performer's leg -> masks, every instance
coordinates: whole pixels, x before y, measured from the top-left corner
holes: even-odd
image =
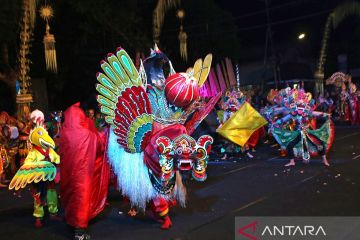
[[[251,159],[255,157],[250,153],[249,149],[250,150],[248,145],[246,143],[243,148],[243,153],[246,154],[247,157]]]
[[[53,181],[47,183],[47,196],[46,194],[48,209],[50,216],[53,220],[61,220],[57,217],[58,209],[58,201],[57,194],[55,186],[55,184]]]
[[[39,182],[41,183],[33,184],[31,191],[34,201],[34,210],[33,215],[35,218],[35,227],[38,228],[42,227],[42,219],[44,215],[44,211],[43,207],[44,201],[44,196],[43,189],[45,185],[44,186],[43,182]]]
[[[290,157],[290,161],[284,166],[288,167],[291,166],[295,166],[295,161],[294,157],[295,158],[293,149],[298,142],[301,141],[301,134],[299,131],[299,133],[296,138],[295,138],[290,142],[289,143],[286,148],[287,152]]]
[[[281,146],[280,149],[280,156],[282,157],[286,157],[287,156],[287,152],[286,147]]]
[[[169,229],[172,225],[172,223],[170,218],[168,215],[170,206],[168,201],[161,197],[157,197],[151,201],[151,209],[155,215],[156,216],[158,217],[158,221],[162,223],[161,227],[159,228],[164,229]]]
[[[89,240],[91,239],[90,235],[86,233],[86,229],[78,228],[76,228],[75,231],[74,240]]]
[[[319,138],[314,135],[311,136],[317,140],[317,141],[321,143],[322,144],[317,144],[313,143],[316,147],[320,156],[322,157],[323,164],[328,167],[330,166],[330,165],[327,159],[326,154],[326,146],[324,142],[319,139]]]

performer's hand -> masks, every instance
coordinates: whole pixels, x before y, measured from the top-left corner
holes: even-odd
[[[55,179],[54,180],[55,184],[58,184],[60,181],[60,169],[57,167]]]

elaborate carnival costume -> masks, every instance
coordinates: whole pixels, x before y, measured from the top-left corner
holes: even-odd
[[[351,124],[354,125],[360,124],[360,99],[359,101],[360,96],[360,92],[355,84],[351,82],[351,79],[349,82],[349,99],[351,114]]]
[[[62,120],[62,115],[63,115],[62,111],[55,111],[50,114],[50,121],[46,123],[47,128],[50,135],[54,139],[55,143],[60,137],[60,133]],[[59,145],[57,144],[56,144],[57,146]]]
[[[291,158],[290,162],[285,166],[291,166],[295,165],[294,157],[300,157],[307,163],[310,159],[310,155],[314,156],[318,154],[322,156],[323,162],[326,166],[330,166],[325,155],[332,145],[334,134],[334,128],[329,115],[325,113],[314,111],[315,103],[310,93],[306,93],[303,89],[293,89],[287,88],[279,91],[275,101],[278,105],[270,107],[264,110],[264,114],[269,119],[270,125],[270,130],[273,136],[281,147],[286,149]],[[315,129],[315,124],[311,123],[317,118],[326,118],[325,123],[319,128]]]
[[[15,174],[17,169],[16,166],[16,156],[18,152],[18,140],[19,132],[16,126],[16,119],[10,116],[5,112],[0,113],[0,132],[1,130],[0,137],[0,147],[4,157],[3,160],[5,160],[3,164],[6,168],[3,168],[3,174],[5,174],[7,179],[11,179],[11,177]]]
[[[207,104],[198,102],[199,94],[199,88],[206,80],[211,65],[211,54],[203,60],[199,59],[188,73],[176,73],[165,55],[155,46],[150,55],[140,67],[140,72],[137,71],[132,61],[124,49],[118,48],[116,54],[108,54],[107,61],[102,61],[101,66],[104,72],[96,74],[99,83],[96,88],[100,94],[97,99],[101,106],[101,112],[106,115],[105,120],[111,126],[108,141],[108,157],[116,175],[122,192],[134,207],[145,210],[149,202],[153,212],[162,223],[161,228],[168,229],[172,224],[168,215],[169,207],[175,204],[176,200],[185,207],[186,190],[182,183],[180,171],[191,171],[193,179],[200,181],[205,181],[208,156],[213,140],[211,136],[202,136],[196,141],[190,135],[211,110],[220,96],[214,97]],[[170,76],[165,80],[162,67],[167,61],[170,65]],[[190,113],[192,117],[188,120]]]
[[[0,131],[0,187],[7,187],[7,185],[5,185],[5,170],[8,166],[9,164],[9,160],[6,148],[5,149],[7,139],[4,137]]]
[[[347,75],[341,72],[335,72],[330,78],[326,80],[326,84],[334,86],[336,88],[341,88],[340,97],[340,101],[338,104],[338,110],[341,119],[346,121],[350,121],[352,125],[360,124],[360,104],[359,99],[360,95],[360,91],[358,91],[356,85],[352,83],[352,79],[350,75]]]
[[[19,163],[20,167],[24,162],[31,148],[31,144],[29,140],[29,135],[32,128],[32,124],[31,121],[19,121],[18,124],[19,132],[18,151],[19,158]]]
[[[250,158],[254,158],[249,152],[249,147],[254,148],[257,143],[264,125],[268,122],[255,110],[247,100],[247,96],[245,96],[240,90],[239,83],[239,79],[238,68],[237,70],[237,78],[238,86],[232,90],[226,92],[220,103],[221,110],[217,112],[218,118],[220,125],[217,130],[218,133],[227,139],[236,144],[242,147],[244,152]]]
[[[32,148],[29,152],[23,164],[13,178],[8,188],[18,190],[21,188],[25,188],[28,184],[32,184],[31,192],[34,199],[34,210],[33,215],[36,219],[35,224],[36,227],[41,227],[42,223],[41,221],[44,215],[43,205],[47,204],[51,218],[55,219],[58,211],[57,200],[57,195],[54,181],[57,171],[55,165],[60,163],[60,156],[54,151],[55,145],[53,139],[48,134],[48,133],[44,127],[42,121],[37,121],[37,125],[32,129],[29,135],[29,139],[32,145]]]
[[[108,191],[108,184],[110,171],[105,155],[104,157],[106,136],[101,135],[96,129],[93,121],[86,116],[79,103],[76,103],[68,108],[64,113],[65,119],[60,132],[60,152],[62,160],[60,167],[61,176],[60,189],[62,205],[65,211],[65,218],[67,223],[71,226],[75,228],[75,239],[90,239],[89,235],[84,232],[88,226],[88,222],[95,217],[104,209]]]

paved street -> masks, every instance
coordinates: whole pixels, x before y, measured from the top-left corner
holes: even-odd
[[[140,213],[135,219],[125,216],[129,206],[121,201],[121,195],[111,188],[109,199],[109,205],[104,212],[91,223],[90,230],[93,239],[127,239],[136,240],[144,239],[165,240],[234,239],[234,216],[358,216],[360,212],[360,128],[342,127],[337,127],[333,148],[329,154],[329,159],[332,166],[328,168],[323,167],[319,159],[315,159],[306,165],[299,163],[296,167],[290,168],[282,167],[289,159],[279,157],[277,150],[268,145],[260,146],[255,154],[256,158],[252,160],[245,159],[241,156],[221,160],[219,155],[213,154],[208,170],[208,179],[205,183],[189,182],[188,187],[188,206],[184,209],[177,207],[172,209],[171,214],[174,225],[169,231],[160,230],[159,225]],[[24,190],[21,198],[13,196],[11,192],[3,188],[0,191],[0,239],[55,240],[67,239],[71,237],[69,229],[64,222],[56,222],[46,221],[44,227],[38,230],[33,228],[32,209],[32,200],[28,191]]]

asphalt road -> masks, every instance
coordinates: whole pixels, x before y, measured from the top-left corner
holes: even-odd
[[[185,209],[178,207],[171,209],[171,215],[174,225],[169,231],[160,230],[158,224],[142,214],[134,218],[127,217],[128,205],[122,202],[120,194],[111,188],[109,198],[109,205],[101,215],[91,222],[90,231],[93,239],[169,240],[234,239],[234,220],[236,216],[360,216],[360,128],[348,127],[337,127],[336,134],[333,147],[328,157],[332,165],[328,168],[322,166],[320,159],[314,159],[308,164],[300,163],[296,166],[291,168],[282,167],[289,159],[279,157],[277,150],[269,145],[260,146],[257,150],[255,159],[249,160],[240,155],[221,160],[221,155],[213,154],[208,169],[208,179],[205,183],[189,182],[188,187],[188,205]],[[0,239],[53,240],[71,239],[71,232],[64,222],[53,222],[46,219],[43,229],[37,229],[33,228],[32,207],[32,200],[28,191],[24,190],[21,198],[11,195],[13,193],[3,188],[0,191]]]

